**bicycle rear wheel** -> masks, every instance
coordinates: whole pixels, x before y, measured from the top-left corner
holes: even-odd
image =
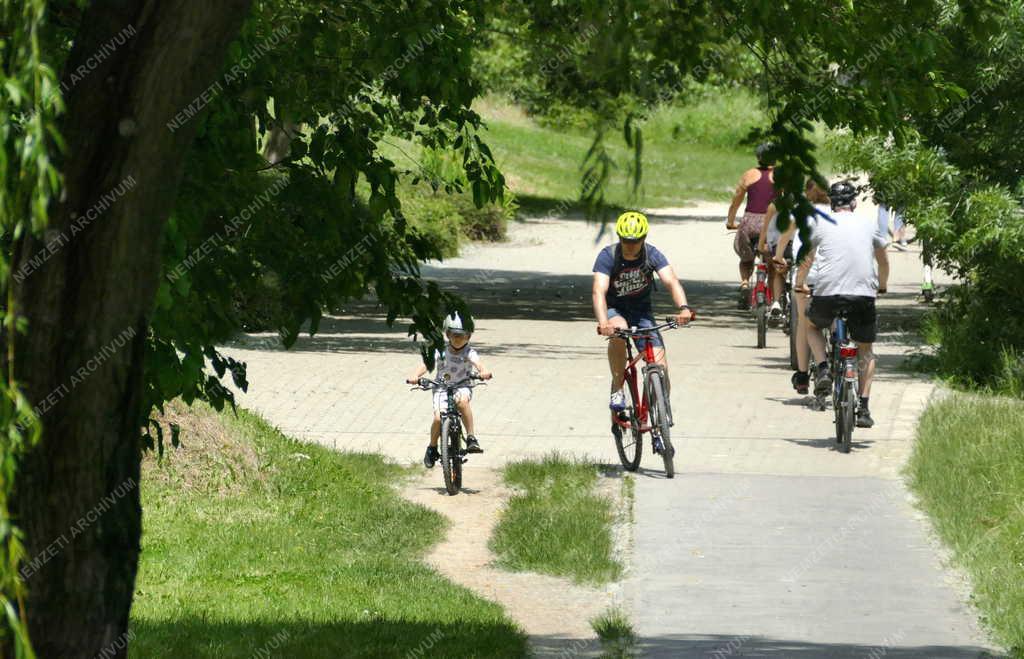
[[[667,392],[664,386],[663,374],[656,370],[649,373],[647,377],[647,390],[651,416],[652,433],[658,433],[663,446],[661,453],[667,478],[674,478],[674,458],[675,450],[671,442]]]
[[[767,324],[767,306],[763,304],[759,304],[755,311],[757,322],[757,348],[761,349],[766,347]]]
[[[459,453],[461,430],[461,426],[457,420],[449,417],[442,421],[440,448],[442,466],[445,488],[449,495],[457,494],[461,486],[461,457]]]
[[[629,386],[624,386],[627,407],[621,414],[625,416],[631,426],[627,429],[616,425],[616,432],[613,433],[616,447],[621,463],[627,471],[636,471],[640,464],[642,452],[642,434],[640,430],[640,421],[638,417],[639,401],[633,401]]]
[[[852,433],[855,425],[856,395],[853,384],[844,380],[841,386],[840,399],[836,406],[836,418],[837,440],[840,452],[849,454],[852,444]]]

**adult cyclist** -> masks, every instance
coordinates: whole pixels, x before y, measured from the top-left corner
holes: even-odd
[[[797,276],[796,289],[807,294],[806,276],[812,261],[816,267],[815,283],[807,315],[809,325],[808,341],[817,364],[816,395],[826,394],[833,388],[826,353],[825,339],[820,330],[829,328],[841,312],[846,311],[850,336],[857,342],[860,362],[859,405],[856,423],[858,427],[869,428],[875,425],[868,408],[871,386],[876,366],[873,344],[877,336],[876,295],[886,293],[889,273],[887,254],[888,238],[879,232],[877,220],[854,214],[857,203],[857,190],[849,181],[840,181],[831,186],[828,193],[832,213],[818,219],[811,234],[812,254],[801,266]]]
[[[612,375],[611,394],[609,406],[614,413],[625,408],[625,397],[622,391],[626,361],[626,348],[624,340],[614,337],[615,329],[655,327],[651,298],[655,274],[670,292],[677,310],[675,317],[679,325],[686,325],[693,317],[684,289],[668,259],[653,245],[646,242],[650,226],[647,217],[640,212],[628,211],[617,218],[616,231],[619,241],[602,249],[593,266],[592,300],[598,333],[611,338],[608,345],[608,362]],[[663,341],[659,332],[650,337],[657,363],[667,366]],[[637,338],[635,342],[639,350],[645,350],[647,339]],[[613,423],[613,432],[618,428]]]
[[[771,143],[763,143],[756,148],[755,155],[759,165],[744,172],[736,189],[728,213],[726,229],[737,230],[733,247],[739,258],[739,274],[740,278],[739,305],[740,309],[749,307],[749,281],[754,269],[759,238],[768,208],[776,195],[773,178],[774,160],[771,153],[774,147]],[[740,225],[736,224],[736,214],[745,197],[746,206]]]

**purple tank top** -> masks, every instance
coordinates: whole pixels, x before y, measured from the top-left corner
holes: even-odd
[[[767,210],[769,205],[776,198],[776,192],[772,181],[769,175],[770,170],[765,168],[759,168],[761,172],[761,178],[747,188],[747,202],[745,212],[749,213],[764,214]]]

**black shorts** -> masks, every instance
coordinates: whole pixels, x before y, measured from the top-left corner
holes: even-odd
[[[807,312],[807,317],[814,326],[822,329],[831,327],[832,322],[844,309],[847,313],[847,325],[849,334],[854,341],[865,343],[873,343],[877,338],[877,321],[876,302],[875,298],[867,296],[820,296],[814,295],[811,299]]]

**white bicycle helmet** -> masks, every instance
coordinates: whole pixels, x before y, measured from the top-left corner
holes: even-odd
[[[453,312],[446,317],[443,323],[443,329],[446,333],[450,332],[457,335],[468,335],[471,333],[464,325],[461,317],[457,312]]]

